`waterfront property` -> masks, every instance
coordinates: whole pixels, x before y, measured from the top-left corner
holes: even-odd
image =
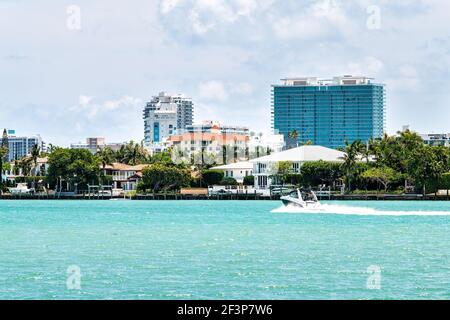
[[[219,170],[224,172],[224,177],[228,177],[233,178],[237,181],[237,183],[241,184],[244,182],[244,178],[248,176],[252,176],[253,172],[253,165],[251,162],[247,161],[241,161],[241,162],[226,164],[228,165],[217,166],[210,169],[215,170]]]
[[[41,152],[45,150],[45,144],[42,139],[40,135],[26,136],[17,136],[15,130],[8,129],[10,130],[4,129],[3,136],[2,145],[5,144],[7,145],[8,153],[6,159],[8,161],[18,160],[30,154],[32,148],[36,145],[40,148]]]
[[[274,180],[273,176],[277,173],[279,163],[284,162],[288,162],[292,164],[292,173],[296,174],[300,173],[301,167],[306,162],[318,161],[320,160],[330,162],[342,162],[345,155],[345,153],[340,151],[320,146],[311,146],[307,145],[291,149],[281,152],[250,160],[250,163],[253,164],[253,174],[255,178],[255,187],[259,189],[267,189],[273,184]]]
[[[113,190],[120,193],[122,191],[131,191],[137,189],[137,185],[142,178],[142,171],[151,165],[145,164],[137,165],[133,166],[125,164],[119,163],[113,163],[110,165],[106,165],[104,169],[104,174],[112,177],[113,186]]]
[[[343,77],[336,77],[330,80],[314,78],[290,78],[282,79],[282,84],[272,85],[272,127],[284,135],[286,140],[290,138],[295,140],[295,144],[304,144],[310,141],[315,145],[320,145],[331,148],[344,147],[344,141],[352,142],[358,140],[365,142],[373,138],[381,138],[385,129],[385,86],[374,82],[369,78],[363,77],[345,76]]]
[[[171,95],[165,92],[161,92],[158,96],[154,96],[151,101],[146,104],[143,114],[144,122],[144,137],[146,146],[150,148],[155,145],[159,145],[164,142],[167,138],[178,130],[186,128],[186,126],[192,125],[193,119],[193,104],[192,99],[188,98],[181,94],[175,95]]]
[[[220,164],[248,160],[248,143],[250,140],[249,129],[245,127],[220,125],[220,123],[211,121],[204,121],[203,123],[189,126],[184,130],[179,130],[179,133],[173,135],[168,138],[168,143],[173,146],[176,151],[181,154],[184,159],[190,161],[193,156],[200,153],[212,155],[212,159],[201,159],[201,161],[210,161],[210,164],[216,163]]]

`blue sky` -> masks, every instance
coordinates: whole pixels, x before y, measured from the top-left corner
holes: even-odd
[[[448,21],[450,1],[443,0],[216,0],[70,0],[0,0],[0,127],[15,128],[18,134],[41,134],[45,141],[65,146],[89,136],[105,136],[110,143],[133,139],[139,141],[143,138],[142,108],[147,100],[162,90],[185,94],[195,101],[195,121],[210,119],[232,124],[246,125],[257,131],[268,131],[270,127],[270,85],[287,76],[312,76],[327,77],[346,74],[367,75],[387,84],[387,131],[392,134],[406,124],[421,132],[450,132],[450,25]],[[75,5],[80,11],[79,17],[71,6]]]

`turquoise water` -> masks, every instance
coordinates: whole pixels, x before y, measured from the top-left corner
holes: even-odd
[[[279,202],[269,201],[74,201],[0,201],[0,299],[298,299],[446,299],[450,298],[450,202],[328,202],[326,214],[282,213],[274,210],[280,206]],[[381,267],[380,290],[369,290],[366,285],[369,275],[366,269],[372,265]],[[67,286],[67,267],[77,265],[81,272],[80,289],[70,290]]]

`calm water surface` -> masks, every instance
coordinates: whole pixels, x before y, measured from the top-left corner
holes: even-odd
[[[0,299],[392,299],[396,298],[429,299],[450,299],[450,202],[328,202],[326,214],[285,213],[273,210],[280,207],[280,203],[270,201],[62,201],[0,201]],[[67,268],[74,265],[81,269],[81,290],[67,289]],[[373,265],[381,267],[380,290],[369,290],[366,285],[368,277],[367,268]]]

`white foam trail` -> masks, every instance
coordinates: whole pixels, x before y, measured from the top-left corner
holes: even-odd
[[[361,207],[356,207],[341,205],[336,205],[322,204],[320,209],[305,209],[293,206],[282,206],[278,208],[271,211],[273,213],[289,213],[312,214],[328,214],[351,215],[363,215],[386,216],[450,216],[450,211],[388,211],[378,210],[373,208]]]

